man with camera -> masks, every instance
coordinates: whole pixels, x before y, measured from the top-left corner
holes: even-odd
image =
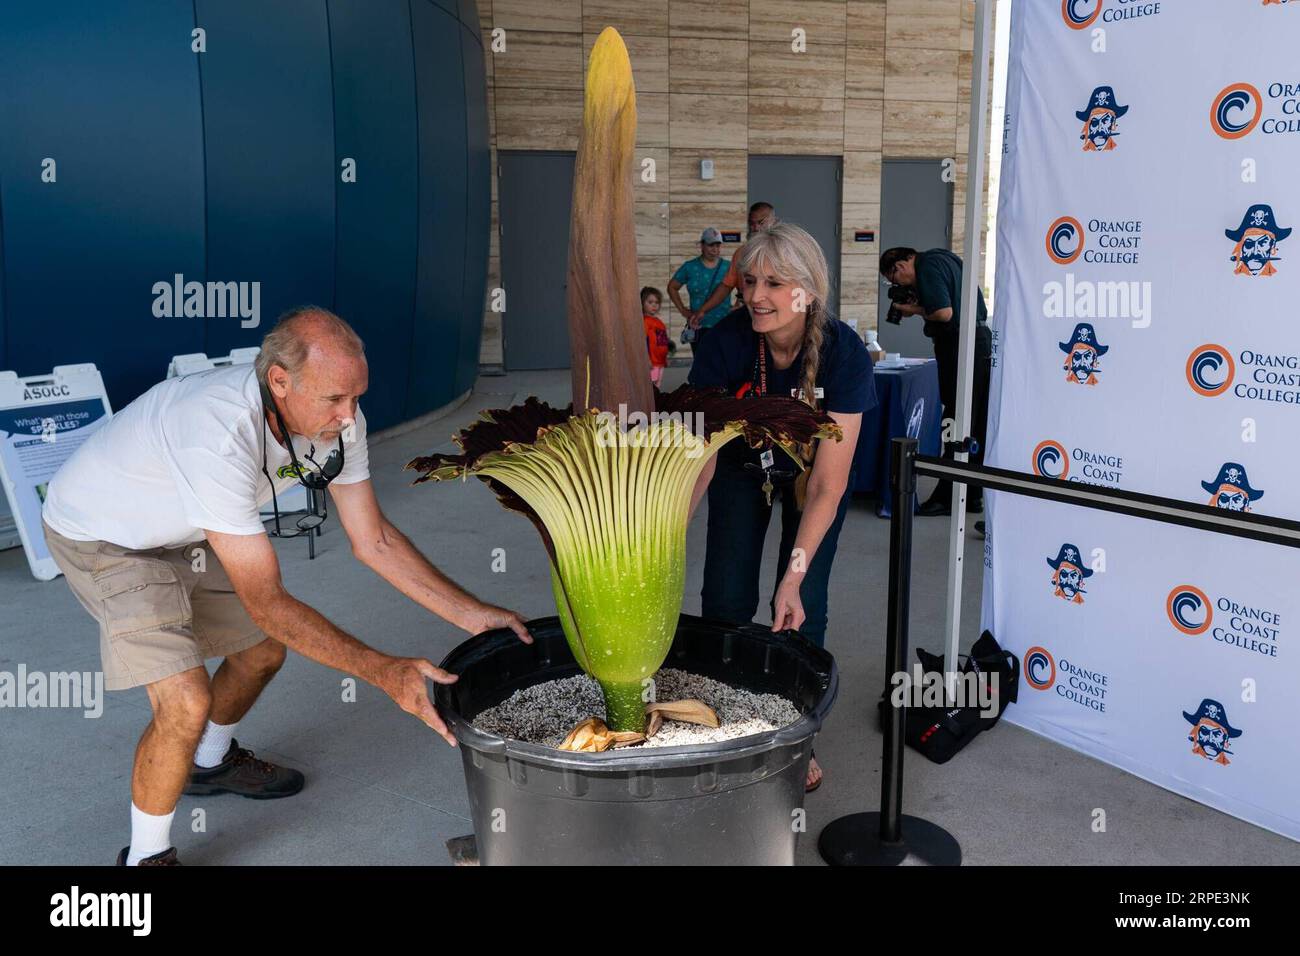
[[[891,284],[888,294],[892,304],[887,321],[899,323],[903,316],[921,315],[924,319],[924,334],[931,339],[938,368],[940,393],[945,419],[955,419],[961,318],[962,260],[947,249],[937,248],[922,252],[906,247],[894,247],[885,251],[880,258],[880,273]],[[970,434],[978,443],[979,451],[969,457],[972,462],[981,462],[985,443],[990,380],[992,336],[987,323],[987,311],[981,290],[977,289],[977,303],[974,376],[973,381]],[[951,511],[951,483],[943,479],[917,511],[922,515],[948,515]],[[969,487],[966,511],[977,513],[982,511],[982,493],[979,487]]]

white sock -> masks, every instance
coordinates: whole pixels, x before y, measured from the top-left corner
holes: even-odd
[[[238,723],[227,725],[219,725],[209,720],[197,748],[194,761],[197,766],[204,768],[214,767],[221,763],[228,751]]]
[[[132,801],[131,810],[131,842],[126,861],[126,866],[138,866],[141,860],[165,851],[170,848],[170,831],[175,810],[164,815],[153,815],[140,810]]]

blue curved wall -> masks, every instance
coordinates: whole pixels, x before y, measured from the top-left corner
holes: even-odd
[[[489,144],[483,55],[474,0],[60,0],[0,4],[0,336],[0,368],[36,375],[58,364],[91,361],[99,365],[116,409],[161,379],[171,355],[256,345],[279,313],[303,302],[327,305],[347,319],[367,342],[371,387],[362,404],[373,429],[437,409],[472,386],[477,369],[490,220]],[[244,329],[236,318],[155,318],[153,285],[180,273],[186,281],[260,282],[260,327]],[[342,159],[356,160],[356,183],[341,182]],[[191,51],[191,31],[205,29],[207,52]],[[42,182],[42,162],[56,161],[57,181]]]

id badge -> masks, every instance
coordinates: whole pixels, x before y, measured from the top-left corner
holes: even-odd
[[[760,456],[760,460],[761,466],[765,469],[771,469],[774,465],[775,461],[773,451],[769,449],[762,452]]]

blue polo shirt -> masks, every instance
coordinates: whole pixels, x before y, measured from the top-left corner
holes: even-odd
[[[816,383],[824,392],[818,407],[828,412],[854,414],[866,412],[877,406],[873,364],[864,344],[855,331],[842,321],[832,320],[826,324]],[[748,311],[738,308],[717,324],[700,345],[688,377],[689,384],[699,387],[722,387],[732,394],[752,379],[757,358],[758,336],[753,330]],[[787,369],[776,369],[768,355],[768,394],[789,396],[800,387],[804,355],[803,349]],[[731,446],[745,446],[745,441],[737,439],[724,448],[722,453],[732,457],[740,450]]]

